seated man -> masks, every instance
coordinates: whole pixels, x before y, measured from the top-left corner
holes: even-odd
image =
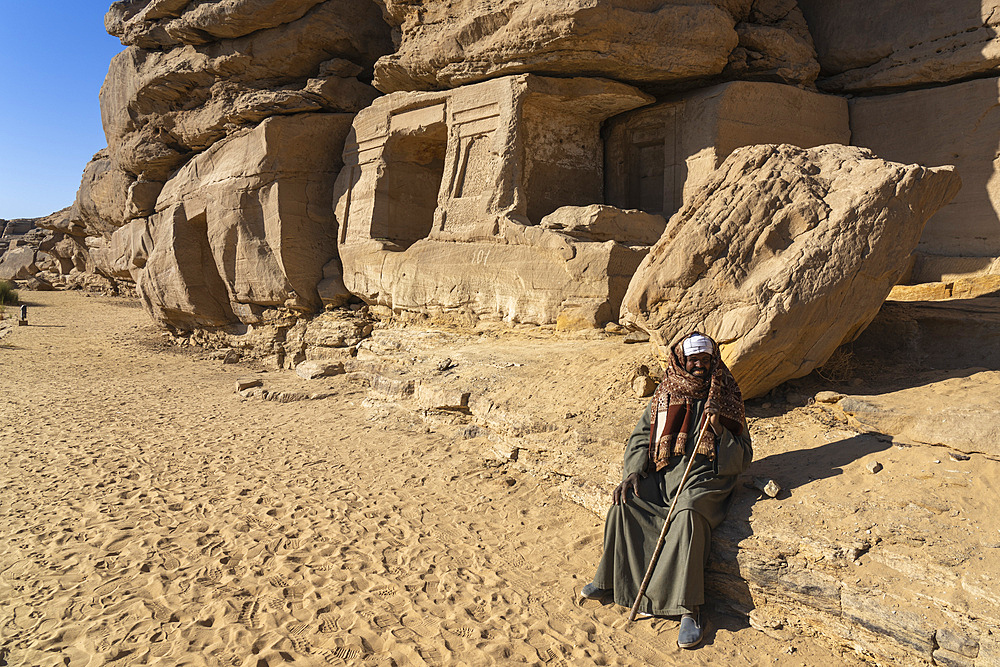
[[[624,456],[623,481],[613,492],[604,535],[604,552],[593,581],[582,589],[582,596],[596,600],[612,593],[616,603],[631,608],[636,598],[670,506],[680,486],[691,455],[695,458],[680,493],[663,548],[638,610],[647,615],[681,616],[678,646],[691,649],[701,642],[704,634],[698,608],[704,603],[704,570],[709,552],[711,532],[724,519],[738,477],[753,459],[740,388],[721,359],[717,343],[698,332],[683,338],[671,351],[666,374],[627,443]],[[697,441],[704,412],[708,422],[701,439]]]

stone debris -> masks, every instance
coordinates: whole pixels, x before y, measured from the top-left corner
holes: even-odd
[[[871,474],[875,474],[881,471],[883,467],[881,463],[877,461],[870,461],[865,465],[865,469]]]
[[[633,331],[626,335],[623,341],[626,344],[633,344],[649,342],[650,338],[649,334],[644,331]]]
[[[234,364],[239,363],[241,359],[241,355],[239,351],[234,349],[227,349],[222,357],[222,364]]]
[[[344,364],[339,362],[327,362],[326,361],[305,361],[299,364],[295,368],[295,373],[302,378],[308,380],[340,374],[345,372]]]
[[[780,494],[783,489],[775,480],[768,478],[754,477],[752,481],[752,487],[762,492],[766,495],[772,498],[776,498]]]
[[[651,396],[654,392],[657,386],[657,382],[652,378],[647,375],[637,375],[632,382],[632,388],[636,396],[641,398]]]
[[[834,404],[844,398],[844,395],[833,391],[820,391],[814,396],[816,403],[823,403]]]
[[[263,387],[263,380],[258,377],[249,377],[242,377],[237,379],[237,392],[241,392],[248,389],[256,387]]]

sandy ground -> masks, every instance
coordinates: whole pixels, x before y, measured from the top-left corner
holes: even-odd
[[[781,665],[853,664],[856,660],[801,635],[782,641],[748,627],[746,620],[711,611],[706,645],[694,652],[676,648],[674,620],[659,619],[621,628],[627,609],[576,599],[599,557],[602,522],[591,513],[561,498],[554,485],[516,471],[485,467],[481,456],[446,426],[430,428],[413,416],[368,398],[360,387],[334,378],[335,397],[284,404],[243,398],[235,392],[236,379],[249,369],[165,346],[144,313],[132,302],[61,292],[28,294],[30,326],[14,328],[0,345],[0,665],[215,665],[261,667],[284,665],[617,665],[672,664]]]

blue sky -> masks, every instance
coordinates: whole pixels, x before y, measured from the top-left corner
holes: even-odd
[[[111,58],[123,48],[118,40],[104,32],[103,17],[112,0],[57,0],[53,2],[34,2],[30,0],[0,0],[0,219],[44,216],[72,203],[85,165],[94,153],[106,146],[100,119],[98,94]]]

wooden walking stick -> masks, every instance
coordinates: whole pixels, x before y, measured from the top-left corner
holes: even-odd
[[[678,500],[691,469],[697,449],[708,425],[708,414],[707,408],[703,415],[703,424],[699,432],[690,456],[688,463],[669,509],[648,567],[626,623],[626,628],[635,620],[641,600],[648,586],[657,561],[665,543],[666,534]]]

